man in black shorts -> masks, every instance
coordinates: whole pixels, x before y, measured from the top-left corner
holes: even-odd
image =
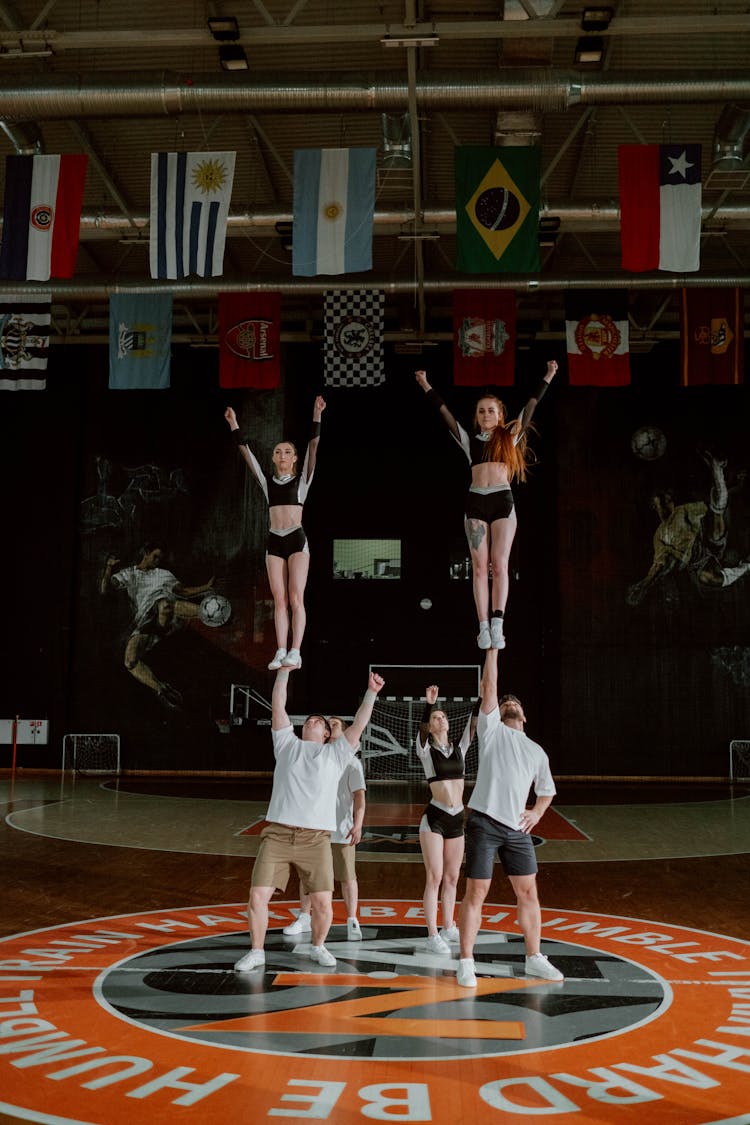
[[[481,706],[477,724],[479,759],[476,783],[468,803],[469,812],[466,828],[466,889],[459,916],[460,954],[457,983],[465,987],[477,987],[473,955],[474,943],[481,924],[482,908],[491,884],[495,856],[499,857],[516,895],[518,924],[524,936],[526,950],[525,973],[546,980],[561,981],[564,977],[541,952],[541,916],[536,883],[537,863],[530,834],[550,804],[556,791],[545,752],[524,734],[525,714],[516,696],[506,695],[497,700],[498,650],[489,648],[486,655],[481,688]],[[536,796],[534,807],[527,808],[526,804],[533,783]]]

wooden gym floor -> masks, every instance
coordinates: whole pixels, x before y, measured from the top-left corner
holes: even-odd
[[[373,784],[368,791],[366,834],[357,852],[363,942],[348,943],[340,900],[328,944],[338,957],[336,970],[324,970],[304,957],[305,947],[280,932],[294,915],[296,883],[273,902],[266,971],[239,979],[230,966],[248,944],[243,911],[269,789],[267,782],[67,779],[26,773],[0,776],[3,888],[0,921],[0,1120],[116,1125],[120,1122],[330,1121],[335,1125],[372,1121],[566,1121],[581,1125],[703,1125],[750,1124],[750,787],[724,784],[582,786],[562,781],[553,808],[537,830],[545,951],[566,972],[564,985],[526,979],[510,887],[497,870],[477,948],[478,991],[469,993],[455,986],[455,962],[424,953],[421,906],[423,871],[416,832],[424,791]]]

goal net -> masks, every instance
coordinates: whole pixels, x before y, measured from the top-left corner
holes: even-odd
[[[90,734],[68,733],[63,737],[62,770],[91,775],[120,775],[120,736],[116,734]]]
[[[375,705],[372,718],[362,739],[362,759],[367,779],[398,782],[424,782],[424,769],[416,753],[415,742],[425,706],[424,688],[435,683],[439,688],[438,705],[446,714],[450,727],[450,736],[455,740],[459,739],[479,695],[480,669],[479,665],[371,665],[370,670],[379,672],[385,678],[385,685]],[[477,747],[474,739],[466,756],[466,779],[475,780],[477,765]]]
[[[732,740],[730,743],[730,779],[738,781],[750,781],[750,740]]]

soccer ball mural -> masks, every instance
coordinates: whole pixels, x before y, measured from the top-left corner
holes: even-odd
[[[217,627],[226,623],[231,615],[231,602],[221,594],[209,593],[200,602],[199,613],[201,621],[206,625],[213,627]]]
[[[644,426],[635,431],[631,437],[631,451],[642,460],[651,461],[656,460],[665,454],[667,444],[665,435],[659,428],[651,426]]]

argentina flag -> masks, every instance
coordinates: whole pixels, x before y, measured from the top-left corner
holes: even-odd
[[[190,275],[215,276],[222,274],[227,221],[231,197],[236,153],[232,152],[204,153],[151,153],[150,225],[150,271],[153,278],[180,279]]]
[[[366,271],[372,269],[372,237],[375,195],[376,148],[335,149],[297,149],[294,154],[293,274],[298,276],[333,275]]]

